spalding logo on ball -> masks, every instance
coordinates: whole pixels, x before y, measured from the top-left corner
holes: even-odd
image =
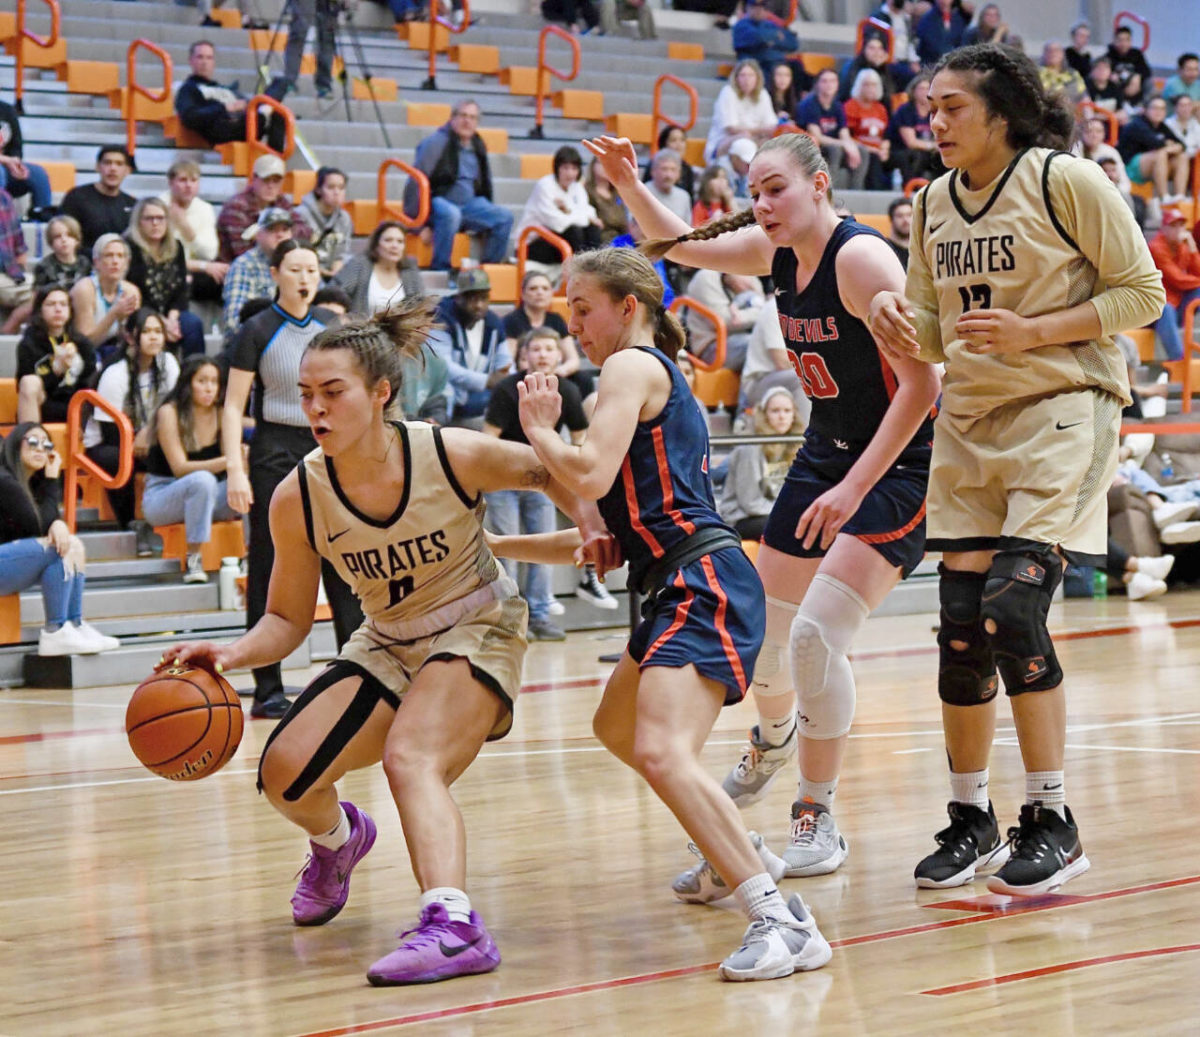
[[[216,772],[233,757],[243,735],[244,717],[238,695],[224,678],[205,669],[183,665],[177,665],[155,672],[135,689],[126,711],[126,729],[131,749],[140,762],[155,774],[176,781],[196,780]]]

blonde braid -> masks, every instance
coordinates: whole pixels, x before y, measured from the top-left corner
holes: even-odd
[[[704,241],[713,239],[722,234],[738,230],[752,225],[756,222],[752,209],[743,210],[720,217],[675,238],[647,239],[638,246],[638,250],[653,263],[667,254],[676,245],[692,241]]]

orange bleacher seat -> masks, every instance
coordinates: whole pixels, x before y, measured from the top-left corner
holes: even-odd
[[[301,57],[300,72],[301,75],[313,75],[316,71],[316,54],[311,52],[307,52]],[[335,55],[332,66],[332,74],[335,79],[340,78],[344,68],[344,61],[340,55]]]
[[[406,234],[406,254],[415,259],[421,268],[428,268],[432,261],[432,245],[423,243],[418,234]],[[462,260],[470,256],[470,239],[468,234],[459,231],[455,236],[452,248],[451,265],[456,268],[461,267]]]
[[[620,137],[626,137],[635,143],[650,144],[652,140],[652,118],[651,114],[635,113],[615,113],[608,116],[605,122],[606,128],[610,134]]]
[[[164,136],[173,140],[177,148],[200,150],[215,150],[212,143],[195,131],[181,124],[176,115],[164,121],[163,127]]]
[[[384,102],[396,102],[399,98],[397,81],[388,78],[372,77],[369,85],[365,80],[357,78],[352,79],[351,86],[351,95],[353,99],[362,100],[374,100]]]
[[[569,321],[570,311],[569,303],[567,299],[561,296],[556,296],[551,299],[549,307],[549,311],[558,314],[565,321]],[[560,285],[560,291],[564,287]]]
[[[552,104],[561,109],[563,118],[594,120],[604,119],[604,93],[599,91],[564,89],[554,93],[551,98]]]
[[[242,25],[242,14],[236,7],[228,9],[215,8],[209,11],[209,15],[212,19],[220,23],[221,27],[225,29],[239,29]]]
[[[1162,365],[1172,383],[1182,383],[1184,376],[1184,360],[1164,361]],[[1200,358],[1191,360],[1192,368],[1192,385],[1200,385]]]
[[[14,35],[4,41],[4,48],[11,55],[16,55],[18,45],[22,47],[23,60],[26,68],[53,69],[67,60],[67,46],[65,37],[60,36],[59,40],[47,49],[35,45],[29,40],[19,40]]]
[[[133,109],[137,120],[163,123],[174,115],[173,98],[169,95],[162,101],[153,101],[145,96],[139,94],[134,96]],[[128,113],[128,87],[123,87],[116,90],[109,91],[108,95],[111,107],[118,108],[124,118]]]
[[[440,127],[449,121],[451,114],[451,105],[443,103],[408,103],[406,107],[406,124],[412,126],[423,126]]]
[[[839,59],[832,55],[816,53],[802,53],[800,57],[805,70],[814,77],[825,69],[837,69]]]
[[[890,232],[891,226],[891,222],[887,214],[873,213],[855,213],[855,220],[859,223],[872,228],[878,231],[886,236]]]
[[[223,557],[244,557],[246,553],[242,522],[238,520],[213,522],[210,540],[202,546],[201,552],[204,571],[210,572],[219,569]],[[178,558],[182,563],[186,562],[186,536],[184,524],[178,523],[154,528],[163,541],[163,558]]]
[[[68,92],[95,95],[105,95],[120,87],[121,69],[115,62],[68,60],[55,67],[57,78],[66,83]]]
[[[700,44],[671,41],[668,45],[667,57],[674,60],[703,61],[705,57],[704,47]]]
[[[551,173],[553,169],[553,156],[549,154],[533,154],[527,153],[520,156],[521,161],[520,172],[521,177],[527,179],[536,179]]]
[[[1130,189],[1132,194],[1137,195],[1149,202],[1154,196],[1154,187],[1152,183],[1133,183],[1131,180]]]
[[[511,94],[522,96],[537,96],[537,71],[535,67],[519,66],[513,66],[499,70],[499,82],[509,87]],[[543,71],[543,86],[545,94],[550,91],[551,78],[549,71]]]
[[[491,303],[512,303],[517,301],[518,295],[518,288],[516,276],[517,267],[512,264],[483,264],[482,268],[488,275],[491,286]]]
[[[0,597],[0,644],[15,644],[21,641],[20,602],[19,594],[11,594]]]
[[[6,41],[16,35],[16,18],[15,13],[8,11],[4,11],[0,13],[0,41]]]
[[[1155,356],[1155,349],[1156,335],[1152,328],[1140,328],[1125,332],[1136,344],[1139,357],[1142,362],[1151,362]]]
[[[286,30],[281,29],[277,32],[273,29],[255,29],[248,31],[248,41],[250,49],[257,52],[271,50],[269,51],[281,53],[285,50],[288,35]]]
[[[73,163],[65,161],[39,160],[38,164],[44,168],[47,173],[50,183],[53,192],[65,192],[71,190],[76,184],[76,168]]]
[[[409,22],[403,26],[405,32],[401,32],[402,25],[397,25],[397,34],[400,39],[407,39],[410,49],[428,51],[430,38],[429,31],[429,23],[421,22]],[[434,39],[436,52],[444,52],[448,49],[450,34],[446,28],[439,24],[436,28]]]
[[[7,425],[15,424],[17,420],[17,403],[18,397],[17,382],[16,378],[2,378],[0,382],[0,424]]]
[[[490,127],[480,127],[477,131],[490,154],[506,154],[509,149],[508,131],[502,128]]]
[[[316,170],[289,170],[285,175],[283,182],[283,191],[292,195],[295,204],[299,204],[304,195],[314,190],[316,185]]]
[[[493,75],[500,71],[500,59],[499,48],[494,46],[473,44],[460,44],[449,48],[449,59],[457,64],[459,72]]]
[[[699,167],[705,167],[705,152],[708,141],[704,138],[687,138],[685,146],[685,160],[691,165]]]
[[[703,371],[696,368],[694,394],[708,409],[720,406],[732,407],[737,404],[740,386],[740,379],[737,373],[727,368],[721,368],[714,371]]]

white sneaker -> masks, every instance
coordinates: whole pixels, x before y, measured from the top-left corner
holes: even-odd
[[[58,657],[79,654],[95,654],[100,650],[95,644],[70,623],[64,623],[57,631],[50,631],[44,628],[39,632],[38,655],[42,657]]]
[[[679,874],[672,883],[672,889],[678,899],[686,903],[708,903],[729,896],[733,891],[716,872],[694,843],[689,843],[689,850],[699,858],[699,864]],[[777,882],[784,877],[786,863],[767,847],[762,836],[752,830],[748,834],[767,872],[773,881]]]
[[[556,616],[563,615],[565,612],[565,606],[556,599],[552,599],[547,609],[548,614]]]
[[[831,873],[836,870],[848,855],[848,844],[839,831],[832,815],[825,806],[807,801],[792,804],[792,823],[789,842],[783,854],[787,868],[786,877],[807,877]]]
[[[778,772],[796,752],[797,738],[795,725],[784,744],[776,747],[760,739],[760,727],[756,725],[749,731],[749,741],[739,762],[724,779],[722,787],[740,809],[758,802],[764,796]]]
[[[1161,529],[1160,534],[1160,541],[1164,544],[1188,544],[1200,541],[1200,521],[1182,521],[1173,523]]]
[[[613,610],[618,609],[618,603],[599,580],[594,569],[590,566],[585,569],[575,592],[577,597],[588,602],[594,606],[604,609]]]
[[[1140,556],[1135,558],[1137,565],[1136,573],[1145,574],[1156,580],[1165,580],[1173,566],[1175,559],[1173,554],[1166,554],[1159,556]]]
[[[1147,600],[1159,597],[1167,592],[1167,585],[1164,580],[1155,578],[1147,573],[1139,571],[1133,573],[1126,585],[1126,594],[1130,601]]]
[[[1192,517],[1196,509],[1196,504],[1188,502],[1167,502],[1153,509],[1152,513],[1153,521],[1159,530],[1164,530],[1169,526],[1186,521]]]
[[[94,650],[98,652],[110,651],[120,647],[120,641],[116,638],[104,634],[88,623],[82,621],[76,625],[76,630],[88,641],[95,646]]]
[[[208,577],[203,566],[203,559],[200,553],[187,555],[186,571],[182,579],[184,583],[191,584],[208,583]]]
[[[817,927],[815,920],[798,894],[793,894],[786,904],[795,921],[767,919],[753,921],[746,931],[741,947],[722,962],[719,971],[723,979],[734,981],[765,980],[785,977],[796,971],[810,971],[821,967],[831,961],[832,949]]]

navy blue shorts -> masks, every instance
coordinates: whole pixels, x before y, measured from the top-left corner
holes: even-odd
[[[735,546],[706,555],[676,571],[658,593],[645,601],[643,618],[631,636],[628,651],[641,670],[652,665],[680,669],[692,663],[701,675],[726,686],[726,706],[743,700],[763,639],[765,627],[765,598],[760,578],[745,553]]]
[[[931,446],[908,446],[868,493],[856,513],[842,528],[841,533],[853,536],[874,548],[907,576],[923,558],[926,535],[926,506]],[[828,553],[817,543],[807,550],[794,534],[799,517],[819,496],[839,483],[859,458],[860,450],[839,448],[833,440],[811,431],[786,477],[784,485],[769,516],[762,541],[774,549],[796,557],[819,558]]]

